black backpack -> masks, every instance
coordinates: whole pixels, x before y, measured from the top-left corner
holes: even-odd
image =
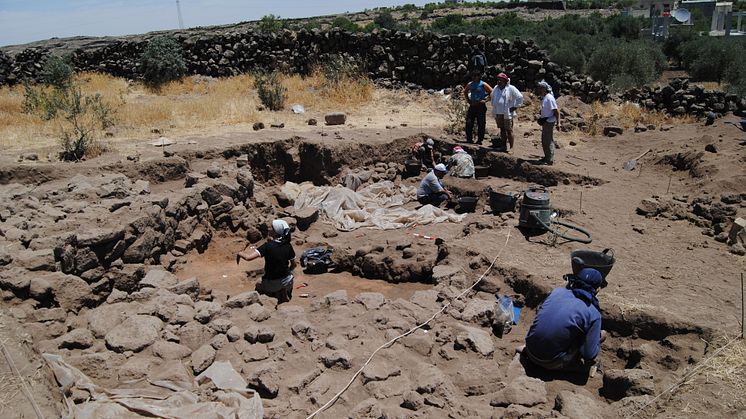
[[[304,274],[322,274],[334,269],[336,266],[331,257],[334,249],[328,249],[324,247],[317,247],[305,251],[301,254],[300,261],[301,266],[304,267]]]

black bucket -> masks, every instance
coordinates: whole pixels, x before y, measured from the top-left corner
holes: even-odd
[[[467,196],[458,198],[459,208],[460,212],[475,212],[477,203],[478,201],[478,197],[470,197]]]
[[[408,178],[409,177],[419,176],[421,169],[421,163],[417,160],[406,160],[405,163],[405,172]]]
[[[488,177],[489,175],[489,171],[490,167],[489,166],[485,166],[475,165],[474,168],[474,173],[476,178],[481,178]]]
[[[611,249],[606,249],[601,252],[586,250],[580,250],[571,252],[571,261],[573,274],[578,274],[578,272],[584,268],[592,268],[598,270],[601,274],[604,280],[612,268],[615,262],[614,251]]]
[[[490,190],[489,196],[490,202],[490,207],[494,213],[510,212],[514,212],[517,199],[517,195],[508,195]]]

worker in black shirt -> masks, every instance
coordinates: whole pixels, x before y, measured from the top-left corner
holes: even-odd
[[[278,303],[288,302],[292,298],[293,282],[294,278],[292,271],[296,266],[294,250],[291,243],[290,226],[283,220],[273,220],[270,232],[271,239],[257,248],[252,247],[237,254],[236,259],[237,264],[243,259],[249,261],[262,257],[265,259],[264,274],[261,281],[256,288],[258,292],[278,299]]]

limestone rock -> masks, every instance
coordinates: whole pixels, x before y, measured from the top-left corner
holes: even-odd
[[[269,353],[266,345],[264,344],[258,343],[249,345],[243,350],[242,354],[244,362],[250,362],[261,361],[269,358]]]
[[[364,292],[357,295],[354,301],[361,304],[368,310],[374,310],[378,308],[384,304],[385,298],[382,293],[372,292]]]
[[[346,120],[346,114],[341,112],[334,112],[336,113],[331,113],[325,114],[324,118],[327,125],[341,125],[345,124]]]
[[[245,311],[250,318],[256,322],[263,322],[271,317],[271,313],[264,307],[260,304],[256,303],[258,304],[253,304],[248,307]]]
[[[350,354],[346,351],[342,350],[336,350],[323,353],[320,357],[321,362],[328,368],[335,368],[348,369],[352,366]]]
[[[263,364],[252,370],[251,363],[244,367],[243,371],[244,375],[249,375],[249,379],[247,380],[249,388],[256,390],[262,398],[271,399],[276,398],[279,392],[279,388],[280,380],[276,365],[271,363],[269,364]]]
[[[490,335],[490,334],[483,330],[471,327],[462,326],[462,331],[457,335],[454,347],[456,349],[467,349],[480,354],[485,357],[488,357],[492,355],[494,351],[494,344]]]
[[[424,398],[418,393],[414,391],[408,391],[403,397],[403,402],[401,403],[401,407],[411,410],[416,411],[420,409],[424,406]]]
[[[307,207],[306,208],[299,210],[294,213],[294,217],[297,221],[297,227],[300,231],[304,231],[308,229],[314,222],[318,220],[319,213],[317,208]]]
[[[251,343],[268,343],[273,341],[275,336],[275,332],[271,329],[267,327],[250,326],[246,331],[244,335],[245,340]]]
[[[389,364],[385,362],[376,362],[378,363],[369,364],[362,372],[363,384],[373,381],[385,381],[390,377],[399,376],[401,373],[401,369],[394,365]]]
[[[96,340],[90,330],[82,328],[78,328],[73,330],[58,338],[59,346],[60,348],[71,349],[83,349],[91,347]]]
[[[338,290],[326,295],[323,300],[325,304],[330,306],[337,305],[346,305],[348,302],[347,290]]]
[[[212,339],[216,333],[214,330],[206,326],[195,321],[191,321],[181,327],[178,331],[178,335],[180,339],[180,343],[188,347],[192,350],[195,350],[203,345],[207,344]]]
[[[259,293],[255,291],[251,291],[249,292],[241,293],[227,300],[224,305],[227,308],[240,308],[248,306],[252,304],[259,303]]]
[[[187,295],[193,299],[191,300],[196,300],[199,296],[200,291],[201,289],[200,284],[197,278],[193,277],[179,282],[169,287],[168,290],[175,294],[183,294]]]
[[[162,327],[162,321],[156,317],[141,315],[136,315],[126,319],[119,325],[106,334],[105,338],[107,346],[112,350],[116,352],[132,351],[137,352],[154,343]]]
[[[495,317],[496,302],[478,299],[471,299],[467,304],[461,314],[462,320],[469,322],[478,324],[485,327],[491,326]]]
[[[315,329],[311,325],[311,324],[305,321],[298,321],[291,326],[291,330],[293,335],[302,340],[313,341],[317,339],[317,335]]]
[[[604,372],[603,381],[603,388],[604,396],[614,400],[618,400],[625,397],[634,396],[647,395],[655,393],[655,386],[653,380],[653,376],[650,372],[640,369],[609,369]]]
[[[530,407],[547,402],[547,392],[546,385],[542,380],[535,378],[525,376],[521,376],[509,383],[506,388],[498,392],[490,403],[493,406],[500,406],[504,407],[512,404]]]
[[[168,288],[174,286],[178,283],[177,277],[171,273],[165,270],[159,269],[154,269],[147,272],[145,276],[140,282],[140,287],[164,288]]]
[[[198,349],[191,354],[191,363],[193,371],[197,375],[206,369],[212,364],[215,359],[216,353],[215,349],[209,345],[203,345]]]
[[[192,350],[187,347],[175,342],[159,340],[152,345],[152,350],[153,354],[165,360],[180,360],[192,354]]]

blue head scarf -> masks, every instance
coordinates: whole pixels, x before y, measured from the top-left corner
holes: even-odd
[[[571,290],[576,297],[584,301],[588,305],[592,304],[600,311],[599,301],[596,296],[596,290],[603,284],[603,278],[601,274],[598,270],[591,268],[584,268],[578,272],[578,274],[570,277],[569,284]]]

